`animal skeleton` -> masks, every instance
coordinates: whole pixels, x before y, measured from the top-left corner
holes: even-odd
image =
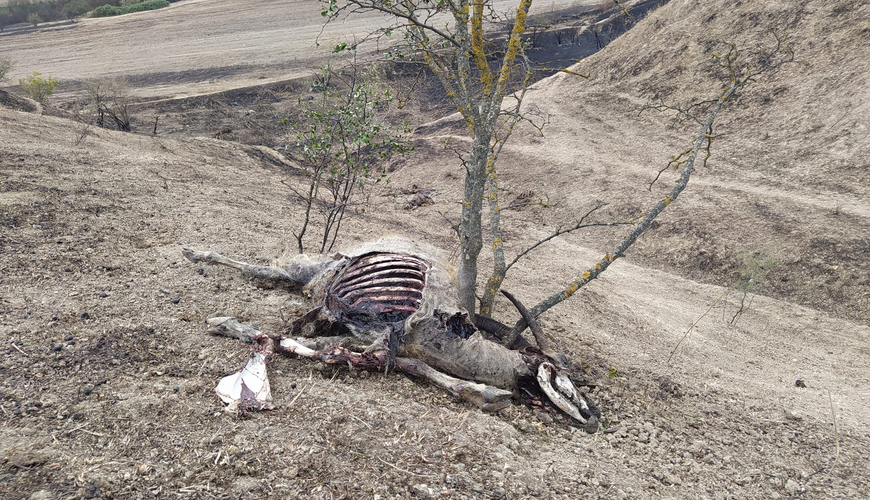
[[[493,320],[477,316],[472,319],[459,305],[449,271],[434,258],[435,252],[403,239],[388,239],[365,245],[352,252],[313,259],[303,255],[296,256],[290,262],[273,266],[254,266],[208,251],[182,250],[189,261],[224,265],[240,270],[245,276],[282,283],[299,290],[315,304],[311,310],[294,321],[284,336],[267,336],[251,325],[240,323],[230,316],[208,319],[209,332],[254,342],[251,357],[243,370],[221,380],[215,390],[231,411],[270,408],[273,404],[265,365],[273,353],[282,352],[374,370],[393,369],[426,379],[486,411],[497,411],[506,407],[514,396],[543,394],[551,403],[592,432],[598,429],[597,416],[571,382],[566,360],[549,349],[537,324],[519,302],[507,293],[535,333],[539,348],[525,344],[521,350],[512,350],[487,338],[474,326],[494,332],[508,328]]]

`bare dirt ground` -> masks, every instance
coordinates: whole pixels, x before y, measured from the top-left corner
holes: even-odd
[[[301,297],[244,280],[229,270],[198,267],[182,260],[180,246],[211,249],[249,261],[292,253],[291,231],[299,216],[285,181],[292,168],[271,148],[170,132],[149,136],[89,128],[65,118],[0,107],[0,497],[10,498],[522,498],[866,498],[870,493],[870,147],[867,137],[870,6],[848,2],[685,2],[674,0],[575,69],[592,75],[588,81],[562,74],[537,83],[526,104],[551,118],[543,137],[523,129],[502,154],[501,182],[507,202],[528,193],[550,202],[509,211],[506,229],[510,251],[517,251],[583,214],[599,200],[611,202],[602,218],[631,217],[662,195],[670,177],[648,193],[645,186],[672,155],[686,147],[693,128],[637,109],[655,98],[684,101],[716,93],[708,54],[722,38],[749,48],[768,42],[767,29],[788,30],[802,63],[764,76],[721,120],[713,158],[647,235],[600,279],[541,318],[546,331],[599,385],[593,395],[607,429],[592,436],[562,424],[544,424],[528,409],[517,406],[495,415],[484,414],[415,379],[322,367],[306,360],[282,358],[273,363],[271,382],[278,409],[241,419],[225,414],[212,390],[218,379],[244,364],[245,346],[205,335],[204,318],[233,314],[275,332],[302,307]],[[163,99],[245,86],[260,76],[281,80],[293,76],[293,52],[310,50],[278,42],[290,17],[260,17],[229,2],[192,1],[122,19],[83,21],[66,31],[28,34],[26,42],[0,33],[0,57],[52,62],[53,76],[77,80],[112,67],[139,83],[142,97]],[[375,193],[373,208],[352,218],[342,243],[346,246],[392,234],[425,240],[450,254],[455,245],[448,222],[461,198],[460,165],[441,145],[455,128],[451,116],[416,129],[417,153],[392,171],[392,188]],[[516,265],[504,287],[532,304],[599,259],[622,233],[590,231],[555,240]],[[152,32],[199,34],[206,25],[226,44],[216,51],[213,39],[175,40],[150,51],[130,44],[137,61],[102,60],[124,32],[135,39],[163,40]],[[719,302],[747,262],[774,260],[745,314],[729,324],[741,298],[734,290]],[[435,188],[434,203],[406,211],[401,189]],[[295,6],[300,34],[319,31],[319,15]],[[272,55],[231,47],[230,40],[264,44]],[[59,46],[93,47],[69,64]],[[687,329],[714,304],[677,351],[668,357]],[[227,80],[206,83],[199,72],[222,71]],[[512,319],[516,314],[500,302],[496,316]],[[256,71],[220,70],[246,64]]]
[[[159,98],[199,95],[307,76],[328,58],[331,48],[337,43],[362,39],[374,26],[387,23],[384,18],[374,13],[348,19],[324,27],[321,4],[315,0],[284,2],[257,0],[242,3],[230,0],[185,0],[156,11],[141,12],[130,15],[53,23],[36,30],[27,27],[26,33],[0,32],[0,57],[20,61],[8,77],[14,82],[36,71],[70,83],[98,77],[125,76],[135,84],[135,96]],[[570,6],[594,3],[588,1],[552,0],[536,9],[541,13]],[[59,98],[77,89],[74,85],[58,88]],[[501,11],[506,11],[511,1],[499,0],[493,3]],[[376,47],[370,46],[365,51],[375,53]]]

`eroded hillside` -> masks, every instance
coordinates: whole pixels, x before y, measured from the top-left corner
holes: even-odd
[[[662,194],[645,186],[674,153],[684,149],[694,129],[637,109],[651,99],[701,99],[719,88],[706,55],[722,38],[752,49],[768,40],[768,28],[789,31],[801,63],[764,76],[720,120],[712,159],[646,237],[589,288],[541,317],[548,334],[598,385],[590,397],[601,407],[606,430],[592,436],[560,423],[548,424],[520,405],[496,415],[483,414],[424,383],[396,374],[372,374],[282,357],[274,362],[271,381],[278,409],[240,419],[223,413],[212,387],[243,364],[247,347],[205,334],[204,318],[231,314],[276,332],[303,307],[303,298],[243,279],[233,272],[191,265],[181,258],[181,245],[214,250],[250,261],[291,253],[290,236],[299,212],[284,181],[293,169],[276,151],[215,139],[136,135],[84,127],[67,119],[0,107],[0,334],[4,341],[0,369],[0,495],[10,498],[290,497],[311,498],[663,498],[865,498],[870,490],[866,469],[870,446],[867,258],[868,226],[866,108],[866,7],[847,2],[785,2],[776,6],[674,0],[576,69],[591,74],[589,81],[563,74],[537,83],[526,103],[551,119],[543,137],[521,130],[502,154],[501,180],[506,200],[547,198],[550,207],[534,204],[507,211],[508,252],[523,248],[602,201],[610,201],[607,218],[641,211]],[[352,218],[342,243],[347,246],[393,233],[419,239],[441,248],[447,261],[455,241],[449,223],[461,198],[460,165],[442,145],[452,126],[449,117],[418,130],[418,154],[391,173],[391,188],[374,193],[372,208]],[[517,264],[504,286],[531,304],[601,257],[620,234],[589,231],[556,240]],[[739,321],[729,324],[740,296],[724,295],[742,255],[777,261]],[[433,203],[408,211],[401,191],[434,188]],[[672,357],[668,357],[688,328],[714,304]],[[500,302],[496,315],[512,319],[513,311]],[[161,23],[164,8],[149,23]]]

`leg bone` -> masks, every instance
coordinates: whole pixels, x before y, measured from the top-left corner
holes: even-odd
[[[359,353],[337,346],[321,350],[314,349],[290,338],[282,337],[274,339],[262,334],[252,325],[239,323],[234,317],[217,317],[208,320],[210,333],[245,340],[253,339],[255,347],[248,362],[241,372],[225,377],[218,385],[216,391],[221,399],[229,404],[227,411],[250,409],[272,408],[271,397],[266,368],[267,361],[273,352],[285,352],[304,357],[317,359],[328,364],[348,364],[356,367],[381,371],[389,361],[388,350],[375,350]],[[420,360],[404,357],[398,357],[393,360],[396,370],[423,378],[487,412],[499,411],[510,404],[512,392],[494,387],[453,377],[434,369]]]
[[[253,338],[260,334],[259,330],[250,324],[243,324],[238,322],[235,317],[216,317],[206,320],[209,327],[207,331],[213,335],[219,335],[237,339],[247,343],[253,342]]]
[[[205,262],[205,263],[222,265],[236,269],[242,272],[246,276],[270,281],[289,282],[296,285],[304,284],[281,268],[272,266],[255,266],[239,261],[227,258],[215,252],[207,251],[195,251],[189,248],[183,248],[181,253],[189,260],[194,263]]]
[[[512,396],[512,392],[481,384],[459,379],[437,371],[421,361],[412,358],[398,357],[394,359],[396,370],[423,378],[488,412],[495,412],[508,406]],[[280,350],[293,353],[304,357],[317,358],[327,363],[338,363],[347,362],[355,366],[378,370],[385,366],[387,355],[387,351],[375,351],[363,353],[355,353],[341,347],[334,347],[327,351],[318,351],[311,349],[292,339],[282,338],[280,342]]]
[[[438,386],[443,388],[466,401],[477,406],[486,412],[495,412],[505,408],[510,404],[512,392],[478,383],[459,379],[437,371],[421,361],[411,358],[397,357],[395,361],[397,370],[426,379]]]

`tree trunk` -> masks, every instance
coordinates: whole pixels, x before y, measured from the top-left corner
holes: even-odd
[[[474,313],[476,309],[476,287],[478,271],[477,267],[479,254],[482,248],[482,231],[481,220],[483,204],[483,196],[486,179],[486,164],[488,156],[492,126],[478,123],[475,132],[472,155],[467,166],[464,196],[460,226],[461,244],[458,274],[459,296],[461,305],[470,313]]]

